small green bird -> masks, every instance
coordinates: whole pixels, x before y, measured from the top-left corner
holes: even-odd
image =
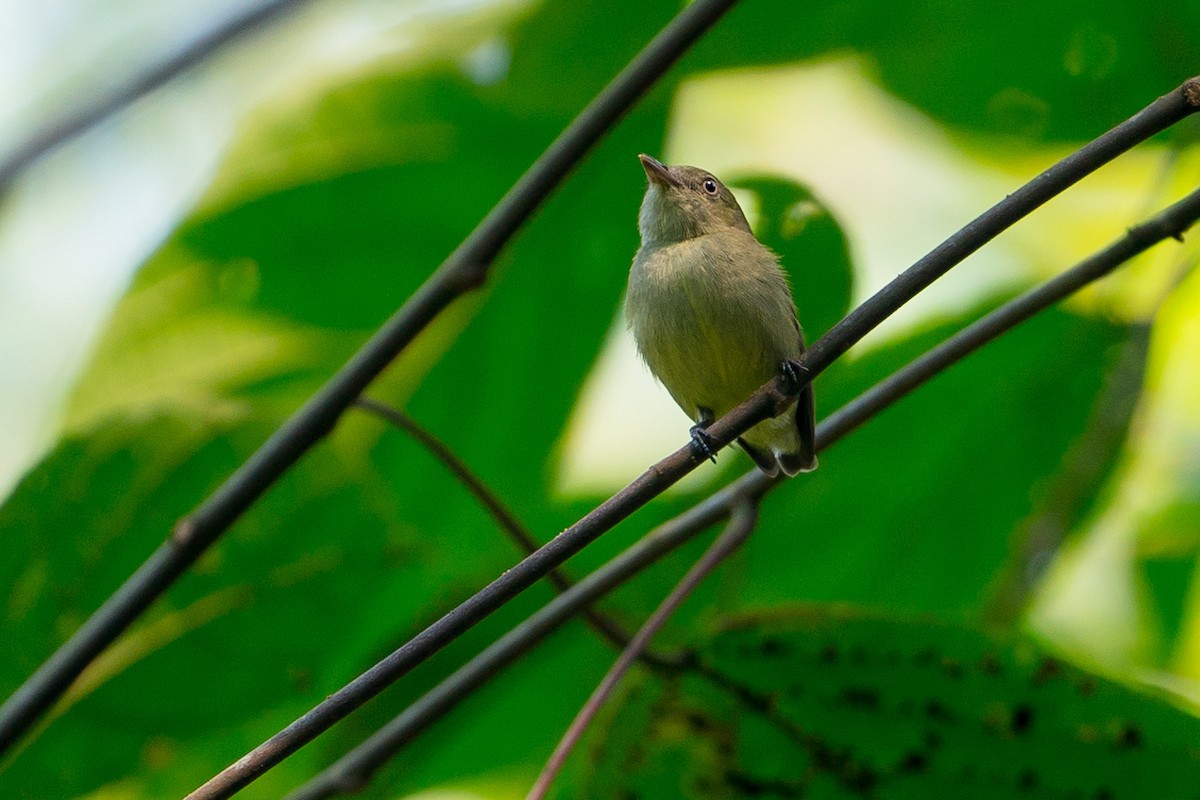
[[[781,372],[795,379],[790,361],[804,353],[805,345],[786,275],[773,252],[758,242],[733,194],[710,172],[691,166],[668,166],[645,154],[639,156],[649,182],[639,214],[640,247],[631,266],[625,311],[639,350],[650,369],[695,424],[690,432],[699,452],[712,456],[704,429]],[[800,393],[794,412],[763,421],[745,432],[737,441],[762,471],[773,476],[781,470],[789,476],[815,469],[814,404],[811,384]]]

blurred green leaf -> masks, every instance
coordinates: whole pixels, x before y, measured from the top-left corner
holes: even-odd
[[[553,0],[511,23],[495,18],[456,32],[426,57],[404,65],[380,64],[277,116],[263,139],[250,130],[201,207],[179,223],[117,308],[74,392],[62,439],[0,509],[0,602],[7,648],[0,649],[0,695],[8,695],[168,534],[172,524],[228,474],[417,287],[582,106],[680,5],[623,1],[594,8]],[[407,409],[462,456],[543,539],[581,516],[593,500],[555,497],[551,469],[565,422],[616,313],[636,242],[635,216],[643,185],[636,152],[662,152],[672,95],[683,80],[712,70],[794,62],[850,49],[874,64],[881,83],[955,129],[1040,139],[1088,139],[1178,81],[1198,60],[1196,42],[1181,35],[1196,6],[1173,1],[1150,8],[980,7],[829,3],[801,9],[779,0],[742,4],[607,137],[535,215],[499,261],[487,290],[453,305],[370,391]],[[0,774],[0,797],[75,796],[107,785],[117,796],[177,797],[295,717],[517,559],[517,551],[438,465],[403,436],[353,410],[335,432],[238,524],[89,677],[70,707]],[[1020,522],[1037,511],[1126,332],[1116,324],[1058,311],[1040,318],[928,386],[823,457],[823,468],[772,495],[746,557],[701,591],[672,636],[721,596],[735,595],[728,607],[780,608],[796,600],[851,601],[957,615],[976,615]],[[495,780],[498,794],[519,792],[611,656],[577,627],[496,681],[387,768],[368,797]],[[814,340],[846,311],[852,292],[845,234],[803,186],[763,173],[741,182],[759,196],[764,236],[794,274],[801,319]],[[345,750],[548,596],[535,590],[244,793],[275,798]],[[826,413],[969,319],[965,315],[830,370],[817,383],[819,409]],[[983,652],[974,635],[929,625],[842,622],[828,635],[886,654],[877,636],[906,653],[933,640],[966,663]],[[660,728],[654,751],[709,769],[730,755],[704,738],[721,727],[693,734],[688,716],[651,720],[631,702],[624,712]],[[684,494],[661,498],[571,564],[579,572],[694,499]],[[633,620],[645,615],[701,541],[605,604]],[[778,774],[776,735],[746,714],[735,724],[774,744],[743,751],[749,777]],[[499,48],[499,73],[478,82],[458,65],[465,52],[487,40]],[[1113,688],[1112,713],[1156,731],[1153,713]],[[741,710],[728,696],[707,691],[695,720]],[[1159,752],[1112,750],[1114,730],[1099,723],[1092,746],[1131,760]],[[962,718],[995,722],[980,695],[966,699]],[[873,765],[903,755],[882,739],[869,754]],[[1020,681],[1010,677],[996,702],[1017,704]],[[947,692],[955,679],[929,667],[930,687]],[[598,767],[597,787],[618,767],[620,760]],[[955,749],[964,765],[980,734]],[[728,788],[729,774],[716,772],[711,789]],[[851,669],[829,689],[853,688]],[[1009,653],[1013,674],[1031,663]]]
[[[788,179],[759,175],[733,178],[731,184],[754,192],[758,202],[758,219],[755,229],[756,236],[779,255],[790,276],[799,318],[804,328],[807,341],[814,342],[850,311],[853,288],[853,268],[846,236],[832,212],[806,187]]]
[[[1161,643],[1154,664],[1160,668],[1169,668],[1181,639],[1186,632],[1192,611],[1190,604],[1196,576],[1197,552],[1192,551],[1180,554],[1166,553],[1145,557],[1136,562],[1137,576],[1145,592],[1143,598],[1147,613],[1151,615],[1158,629],[1154,631]]]
[[[1094,4],[1079,0],[1052,3],[1020,2],[1004,6],[933,0],[898,5],[885,2],[852,3],[845,0],[831,0],[799,9],[783,1],[742,4],[701,44],[695,58],[722,67],[783,63],[827,54],[856,52],[872,64],[879,81],[902,99],[954,128],[1022,140],[1077,141],[1091,139],[1196,73],[1200,57],[1200,42],[1182,32],[1200,28],[1200,7],[1185,0],[1163,0],[1148,4]]]

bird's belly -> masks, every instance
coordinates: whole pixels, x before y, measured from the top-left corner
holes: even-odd
[[[743,401],[756,389],[776,374],[780,360],[791,354],[776,353],[774,344],[760,333],[762,326],[726,308],[693,300],[685,303],[677,302],[669,312],[660,313],[652,323],[656,329],[651,336],[639,336],[639,344],[648,364],[677,402],[694,419],[699,419],[701,408],[720,416]]]
[[[786,284],[773,257],[740,259],[720,237],[702,237],[664,247],[639,251],[631,270],[629,293],[626,305],[637,344],[649,367],[688,415],[699,421],[701,408],[720,416],[748,398],[753,391],[777,374],[781,360],[798,356],[803,348]]]

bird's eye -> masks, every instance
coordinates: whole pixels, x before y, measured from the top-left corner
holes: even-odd
[[[710,195],[715,196],[718,194],[718,186],[715,180],[710,178],[704,180],[703,184],[702,184],[704,191]]]

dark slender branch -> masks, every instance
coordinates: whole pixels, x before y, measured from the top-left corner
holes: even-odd
[[[536,552],[539,545],[527,528],[479,476],[443,442],[408,415],[395,408],[366,397],[359,397],[355,405],[387,421],[412,436],[448,469],[471,493],[525,554]],[[619,623],[600,612],[589,608],[582,612],[585,619],[597,633],[620,651],[627,647],[632,637]],[[547,578],[560,594],[570,589],[573,583],[560,567],[548,573]],[[655,653],[646,653],[647,660],[655,666],[674,668],[680,666],[677,660]]]
[[[413,338],[456,298],[483,283],[492,260],[532,212],[590,149],[676,60],[734,4],[737,0],[696,0],[679,13],[580,114],[531,167],[463,243],[355,355],[198,508],[178,523],[172,536],[0,707],[0,754],[6,751],[66,690],[88,664],[133,623],[253,503],[311,447],[329,433],[347,407]]]
[[[601,681],[570,725],[544,767],[528,795],[526,800],[543,800],[553,782],[590,723],[653,638],[680,606],[715,568],[740,547],[753,531],[758,515],[757,505],[743,498],[736,498],[729,524],[650,616]]]
[[[1131,418],[1143,394],[1145,369],[1149,355],[1153,329],[1149,319],[1129,323],[1128,335],[1113,366],[1108,370],[1083,431],[1066,451],[1054,476],[1033,514],[1021,521],[1010,537],[1010,555],[995,579],[983,612],[984,625],[1009,630],[1026,613],[1030,599],[1055,561],[1055,555],[1078,525],[1126,443]]]
[[[711,525],[726,517],[738,496],[757,500],[783,482],[753,470],[682,514],[660,525],[643,539],[532,616],[449,677],[395,719],[292,794],[286,800],[319,800],[358,790],[396,752],[485,681],[517,659],[575,614],[579,608],[608,592]],[[1127,254],[1118,246],[1132,237],[1141,240],[1140,252],[1155,243],[1181,234],[1200,217],[1200,192],[1194,193],[1136,229],[1124,238],[1057,277],[1002,306],[857,397],[820,423],[816,432],[817,449],[822,453],[855,429],[945,369],[1080,288],[1087,280],[1063,280],[1070,274],[1096,281],[1136,253]]]
[[[1200,216],[1200,190],[1196,190],[1143,224],[1129,229],[1125,236],[1066,271],[1024,294],[984,317],[845,406],[826,420],[833,433],[840,437],[871,416],[963,357],[1091,282],[1103,277],[1125,262],[1167,238],[1178,239]]]
[[[578,612],[728,515],[735,488],[727,487],[680,515],[661,525],[528,618],[448,677],[356,748],[305,785],[289,795],[285,800],[319,800],[355,792],[365,786],[371,775],[399,750],[476,689],[575,616]],[[757,471],[736,483],[741,490],[760,490],[760,481],[770,481]]]
[[[660,461],[618,493],[337,692],[213,778],[188,797],[192,800],[228,797],[312,739],[520,593],[694,469],[702,459],[691,446],[685,446]],[[1159,99],[1133,117],[1051,167],[965,227],[842,320],[798,361],[805,378],[789,388],[795,393],[911,297],[1018,219],[1132,146],[1194,112],[1200,102],[1200,79],[1194,79]],[[706,429],[714,448],[723,447],[757,422],[786,408],[795,399],[786,395],[782,382],[778,379],[759,389],[751,398]]]
[[[1154,329],[1154,319],[1163,305],[1200,263],[1194,254],[1185,258],[1144,317],[1129,324],[1129,336],[1105,380],[1085,431],[1064,456],[1064,461],[1037,513],[1023,523],[1013,537],[1013,550],[1008,563],[995,582],[984,612],[984,621],[993,626],[1011,627],[1028,608],[1029,600],[1054,562],[1054,556],[1078,524],[1108,467],[1119,455],[1129,436],[1129,421],[1141,400]]]
[[[255,30],[289,10],[299,6],[305,0],[268,0],[228,19],[194,39],[126,84],[80,108],[44,126],[0,161],[0,199],[18,176],[38,159],[186,71],[206,60],[226,45]]]
[[[933,250],[840,322],[825,336],[814,344],[805,362],[810,370],[820,371],[894,312],[906,301],[1014,223],[1068,187],[1142,141],[1196,112],[1200,105],[1200,77],[1195,77],[1163,96],[1134,116],[1056,164],[1004,199]]]
[[[407,433],[427,450],[451,472],[470,492],[524,553],[533,553],[540,545],[525,526],[494,492],[474,473],[468,465],[437,437],[402,411],[368,397],[361,397],[355,402],[356,406],[381,418]],[[570,580],[560,570],[552,570],[547,577],[560,592],[570,588]]]

